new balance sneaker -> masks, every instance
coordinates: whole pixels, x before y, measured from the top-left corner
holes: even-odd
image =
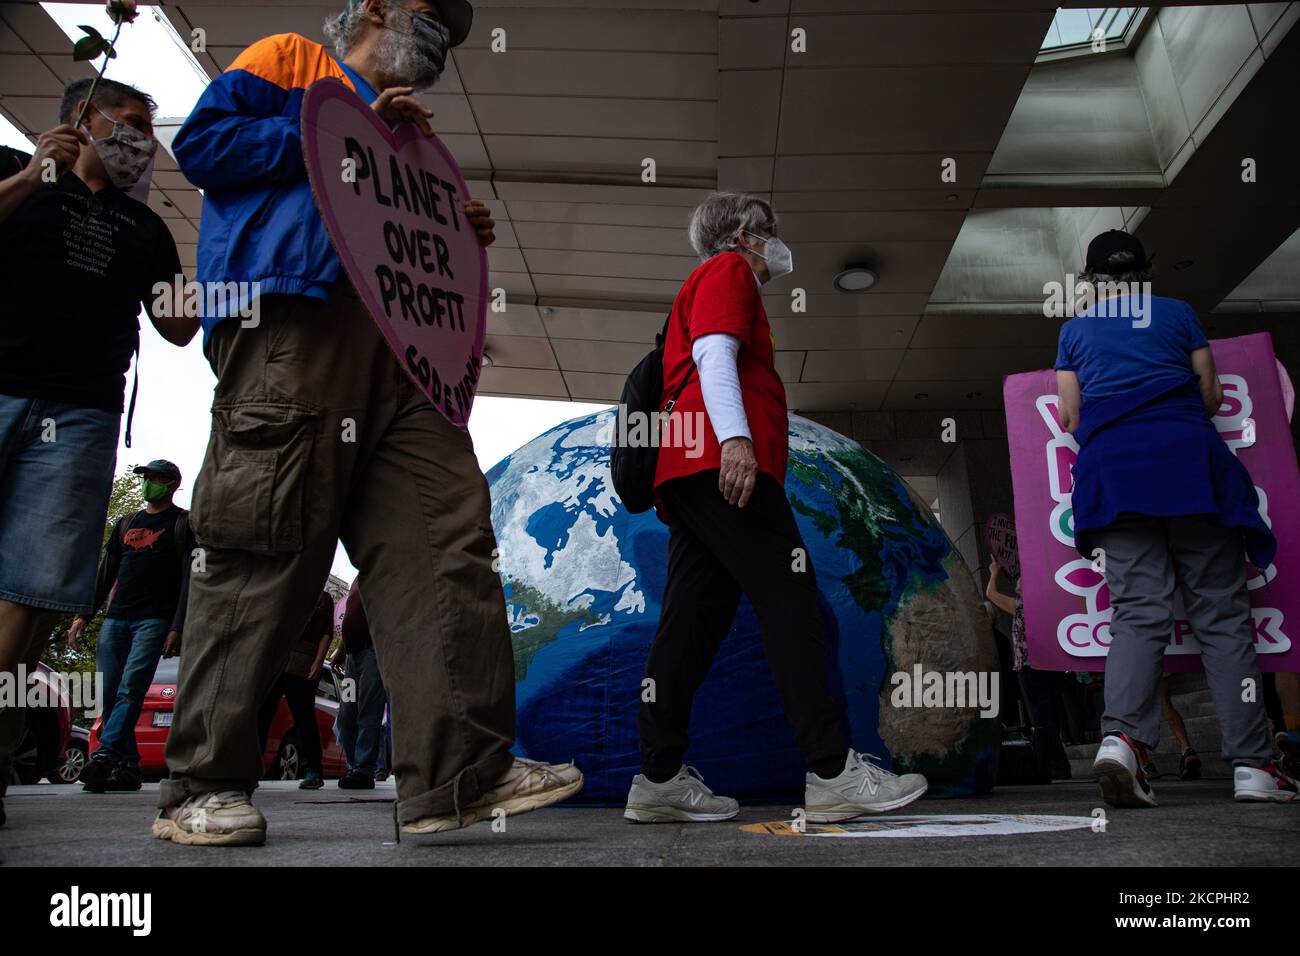
[[[321,774],[314,770],[308,769],[305,774],[303,779],[299,784],[299,789],[306,790],[316,790],[324,788],[324,781]]]
[[[1194,749],[1189,748],[1181,755],[1178,774],[1179,778],[1185,780],[1195,780],[1201,777],[1201,761]]]
[[[266,836],[266,822],[261,813],[251,805],[248,794],[240,791],[221,791],[191,797],[180,804],[160,811],[158,818],[152,824],[153,835],[157,838],[187,845],[262,845]]]
[[[896,775],[870,762],[879,758],[849,750],[843,772],[830,780],[809,772],[806,776],[805,797],[806,821],[817,823],[833,823],[868,814],[885,812],[903,807],[920,798],[929,787],[925,777],[919,774]]]
[[[1234,799],[1239,802],[1294,802],[1300,799],[1300,786],[1294,778],[1282,771],[1274,760],[1262,766],[1238,766],[1234,768]]]
[[[114,769],[114,762],[105,752],[97,752],[84,766],[77,780],[83,784],[83,790],[94,793],[102,793],[106,791],[109,778]]]
[[[498,809],[508,816],[533,811],[568,798],[577,793],[583,785],[583,775],[573,764],[552,765],[516,757],[511,767],[499,781],[476,801],[461,808],[459,813],[421,818],[402,825],[401,832],[415,834],[426,834],[459,829],[480,821],[492,819]]]
[[[1153,807],[1157,805],[1153,792],[1145,772],[1141,766],[1134,746],[1124,734],[1112,733],[1103,738],[1093,765],[1093,774],[1101,790],[1104,801],[1113,807]]]
[[[640,823],[691,822],[725,821],[734,818],[739,812],[738,802],[732,798],[716,796],[704,783],[702,777],[693,767],[683,766],[675,777],[663,783],[655,783],[639,773],[635,776],[630,789],[624,814],[625,819]]]

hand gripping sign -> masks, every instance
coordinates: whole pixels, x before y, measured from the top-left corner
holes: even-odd
[[[1103,671],[1110,640],[1111,606],[1100,554],[1094,559],[1081,556],[1075,548],[1071,505],[1072,467],[1079,449],[1074,437],[1059,427],[1055,372],[1040,371],[1008,376],[1004,386],[1027,641],[1030,665],[1044,670]],[[1269,336],[1260,334],[1210,342],[1225,397],[1213,423],[1228,446],[1246,465],[1257,487],[1261,513],[1279,541],[1275,562],[1266,569],[1248,568],[1254,644],[1262,671],[1300,671],[1300,509],[1292,504],[1300,499],[1300,477],[1288,420],[1294,397],[1288,377],[1275,360]],[[1163,663],[1166,671],[1200,670],[1199,648],[1179,598],[1175,602],[1175,622]]]
[[[439,411],[458,427],[466,429],[481,370],[487,290],[487,254],[461,208],[470,194],[455,162],[437,137],[427,137],[408,122],[390,130],[374,110],[339,80],[326,79],[313,84],[304,95],[301,114],[302,145],[307,171],[319,211],[349,279],[402,366]]]

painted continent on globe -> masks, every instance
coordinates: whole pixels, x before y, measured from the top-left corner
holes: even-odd
[[[517,753],[535,759],[576,762],[587,778],[581,800],[616,803],[624,799],[639,765],[636,721],[645,661],[657,626],[666,570],[667,529],[652,512],[630,515],[611,487],[608,443],[615,411],[610,409],[561,423],[522,447],[487,472],[514,652],[518,715]],[[972,709],[891,707],[891,674],[921,665],[925,671],[997,671],[992,633],[972,577],[931,511],[889,466],[856,443],[812,421],[791,415],[786,491],[816,572],[825,620],[829,685],[844,709],[854,749],[875,755],[896,772],[920,771],[929,778],[931,795],[965,795],[987,791],[995,779],[999,724]],[[698,768],[714,791],[750,801],[802,799],[805,770],[766,663],[753,609],[745,599],[694,704],[686,762]]]

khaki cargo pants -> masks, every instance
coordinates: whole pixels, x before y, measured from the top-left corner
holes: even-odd
[[[298,296],[267,296],[260,300],[260,324],[245,329],[235,317],[216,326],[208,348],[217,377],[210,442],[194,488],[191,520],[206,566],[191,576],[174,721],[165,750],[171,777],[162,783],[159,805],[166,808],[194,795],[223,790],[252,791],[263,772],[256,716],[317,602],[340,538],[360,573],[360,586],[390,707],[399,822],[451,813],[487,791],[511,766],[515,719],[512,649],[500,579],[492,567],[495,547],[488,490],[467,434],[449,423],[406,376],[354,292],[343,282],[329,303]]]

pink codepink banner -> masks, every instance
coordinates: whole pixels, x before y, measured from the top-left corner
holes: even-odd
[[[1030,665],[1046,670],[1104,671],[1111,614],[1108,589],[1096,565],[1075,550],[1071,506],[1072,468],[1079,446],[1058,424],[1055,372],[1048,370],[1008,376],[1004,386],[1026,628]],[[1261,510],[1279,541],[1275,563],[1267,569],[1248,568],[1256,652],[1263,671],[1300,671],[1300,477],[1288,419],[1290,383],[1276,361],[1267,333],[1210,342],[1226,398],[1213,422],[1226,443],[1247,467],[1260,494]],[[1166,671],[1201,670],[1199,650],[1179,598],[1175,610],[1176,622],[1165,660]]]

